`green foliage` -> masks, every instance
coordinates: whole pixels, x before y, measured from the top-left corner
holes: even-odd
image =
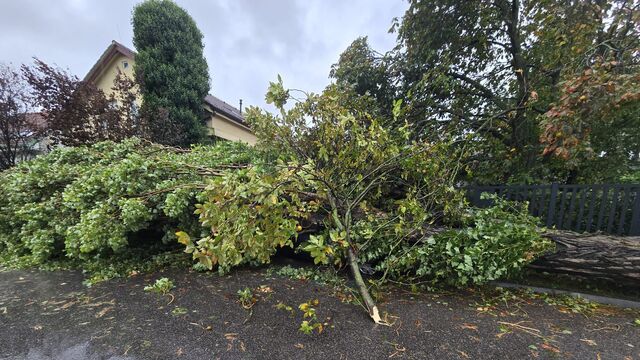
[[[272,172],[264,172],[254,166],[246,169],[227,171],[221,176],[211,180],[201,196],[203,203],[196,205],[200,223],[211,232],[195,242],[184,232],[178,233],[178,240],[186,246],[186,252],[192,253],[194,258],[211,270],[217,264],[218,271],[223,273],[240,264],[267,264],[277,248],[287,246],[292,247],[297,234],[298,219],[306,217],[318,208],[313,202],[305,201],[298,192],[304,185],[304,177],[293,176],[296,172],[295,168],[282,167]]]
[[[636,171],[632,171],[627,174],[622,176],[620,180],[621,182],[626,183],[631,183],[635,184],[640,183],[640,170],[634,170]]]
[[[97,258],[83,260],[79,265],[76,261],[61,267],[63,268],[81,267],[87,276],[83,283],[86,286],[90,287],[100,282],[115,278],[123,278],[170,268],[188,268],[190,260],[185,254],[173,252],[168,252],[162,247],[142,247],[138,248],[129,248],[126,252],[118,254],[108,258]],[[58,265],[65,265],[64,262],[49,262],[39,266],[46,269]]]
[[[287,110],[284,106],[290,94],[279,81],[271,84],[266,98],[279,107],[280,115],[276,116],[254,108],[247,111],[259,138],[258,151],[265,155],[259,164],[245,169],[229,171],[210,181],[195,212],[209,234],[194,240],[185,232],[178,232],[178,239],[199,262],[208,268],[218,267],[218,271],[225,272],[236,265],[268,263],[276,248],[293,245],[302,224],[321,223],[324,230],[311,236],[297,248],[310,254],[318,265],[349,265],[358,270],[358,263],[373,262],[384,277],[402,280],[419,278],[456,285],[479,283],[512,275],[547,248],[548,242],[540,237],[534,218],[530,217],[522,206],[495,199],[497,205],[489,209],[476,209],[467,215],[463,193],[455,189],[452,182],[461,166],[458,160],[461,155],[448,141],[433,143],[411,139],[409,125],[395,130],[381,126],[382,119],[357,97],[336,87],[329,87],[322,95],[310,95]],[[451,230],[432,236],[431,224],[470,225],[458,230]]]
[[[204,178],[214,175],[220,166],[246,164],[252,156],[247,147],[236,143],[221,143],[215,146],[198,146],[189,151],[173,149],[132,138],[121,143],[103,142],[88,147],[60,148],[0,174],[0,255],[7,266],[44,264],[49,261],[66,259],[87,264],[131,251],[131,247],[146,243],[149,251],[172,248],[175,240],[175,228],[187,229],[199,234],[201,227],[193,213],[197,197],[204,187]]]
[[[300,304],[298,308],[303,314],[303,320],[299,328],[301,332],[308,335],[312,334],[314,330],[317,330],[318,334],[322,333],[324,327],[322,323],[318,321],[315,307],[319,305],[319,301],[316,299]]]
[[[598,303],[592,302],[585,298],[568,295],[549,295],[544,293],[542,294],[536,294],[531,297],[542,299],[546,304],[556,306],[574,313],[582,314],[586,316],[591,315],[601,306]]]
[[[324,243],[324,235],[311,235],[308,241],[303,244],[300,248],[302,250],[309,253],[314,260],[314,264],[321,264],[325,265],[329,263],[329,256],[333,254],[333,248],[330,246]],[[335,231],[330,233],[335,235]]]
[[[389,56],[380,54],[371,48],[368,43],[367,37],[360,37],[355,40],[349,46],[340,56],[338,62],[331,67],[330,76],[336,80],[336,84],[342,87],[350,88],[358,95],[371,97],[374,101],[379,112],[391,120],[392,108],[394,104],[395,90],[391,83],[393,79],[390,73],[390,60]]]
[[[173,316],[180,316],[185,314],[189,311],[186,308],[182,307],[175,307],[171,312]]]
[[[157,279],[154,283],[153,285],[149,285],[144,288],[144,291],[153,292],[163,295],[167,294],[174,288],[174,284],[173,283],[170,279],[163,277],[164,278]]]
[[[339,294],[342,300],[348,302],[352,300],[350,294],[354,292],[349,286],[345,278],[339,275],[335,269],[331,268],[318,268],[294,267],[287,265],[274,270],[273,267],[269,269],[267,274],[270,275],[274,273],[277,275],[297,280],[307,281],[311,281],[331,287],[338,296]]]
[[[447,230],[412,244],[405,244],[397,250],[392,251],[384,257],[377,258],[381,261],[375,268],[393,278],[417,280],[426,279],[434,283],[442,283],[455,286],[463,286],[471,284],[480,284],[500,278],[507,278],[516,274],[526,265],[542,253],[550,249],[551,243],[548,239],[542,238],[537,227],[537,219],[529,215],[525,204],[513,203],[491,195],[494,206],[484,209],[473,209],[469,215],[469,227]],[[366,259],[373,260],[377,252],[363,255]]]
[[[472,147],[474,151],[466,153],[463,170],[459,175],[478,183],[591,182],[614,181],[629,171],[638,157],[638,125],[640,96],[638,89],[640,29],[636,26],[640,13],[637,3],[623,0],[581,1],[548,0],[532,1],[510,0],[439,0],[427,1],[411,0],[401,21],[395,20],[391,30],[398,33],[397,45],[390,54],[380,55],[371,49],[364,38],[358,38],[343,52],[330,73],[338,85],[353,89],[356,94],[373,99],[375,107],[388,113],[393,99],[403,99],[403,104],[384,125],[395,127],[412,124],[412,137],[436,141],[451,138],[468,140],[455,145]]]
[[[248,287],[244,288],[237,291],[238,300],[242,306],[246,309],[250,309],[256,302],[257,300],[254,296],[252,290]]]
[[[147,0],[134,7],[132,22],[134,35],[133,42],[138,52],[134,69],[144,100],[141,112],[150,120],[151,140],[164,144],[185,146],[202,141],[208,133],[204,123],[203,101],[209,90],[209,80],[208,67],[203,55],[202,34],[189,14],[171,0]]]
[[[320,222],[326,227],[325,233],[314,235],[299,249],[311,253],[317,264],[344,264],[350,247],[360,247],[360,238],[352,238],[352,225],[358,221],[368,222],[387,214],[391,221],[387,221],[385,229],[402,228],[396,232],[399,237],[410,232],[420,233],[424,224],[429,221],[454,221],[464,203],[462,193],[454,189],[451,182],[458,168],[446,142],[435,144],[410,140],[407,127],[394,130],[382,127],[379,114],[369,112],[367,104],[336,87],[327,89],[322,95],[310,95],[287,111],[284,106],[290,95],[279,80],[270,85],[267,100],[279,107],[280,115],[276,116],[255,108],[249,109],[248,116],[259,139],[258,150],[265,154],[261,164],[236,171],[229,171],[211,181],[196,212],[201,222],[211,233],[194,241],[185,233],[179,233],[179,241],[186,245],[186,250],[207,267],[217,266],[222,273],[239,264],[267,263],[277,247],[292,246],[297,234],[298,224],[311,221]],[[399,183],[402,189],[395,193]]]

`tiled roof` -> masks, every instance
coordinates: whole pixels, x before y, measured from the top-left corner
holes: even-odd
[[[121,54],[131,59],[135,59],[135,51],[132,50],[112,39],[112,42],[107,49],[106,49],[98,60],[85,76],[84,81],[93,81],[99,76],[115,55]]]
[[[245,126],[248,126],[240,110],[216,97],[212,95],[207,95],[204,99],[206,103],[210,105],[214,110],[219,112],[233,120]]]

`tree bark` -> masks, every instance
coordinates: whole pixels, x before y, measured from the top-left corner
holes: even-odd
[[[377,324],[385,324],[380,317],[378,309],[373,299],[370,294],[362,276],[360,270],[357,258],[351,246],[349,246],[348,251],[348,255],[350,267],[357,288],[364,301],[370,316]]]
[[[556,243],[556,252],[543,256],[529,265],[530,268],[552,272],[561,272],[575,275],[588,276],[636,286],[640,285],[640,237],[619,237],[601,234],[581,234],[565,231],[556,231],[545,235]]]

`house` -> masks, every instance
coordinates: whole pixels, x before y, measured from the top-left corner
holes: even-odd
[[[207,95],[203,100],[203,105],[206,115],[206,123],[212,136],[228,140],[245,142],[253,145],[256,141],[256,138],[242,115],[241,111],[218,98],[212,95]],[[114,81],[118,73],[122,73],[133,78],[133,66],[135,62],[135,52],[123,45],[113,40],[110,46],[109,46],[90,70],[83,80],[93,83],[107,95],[111,94]]]

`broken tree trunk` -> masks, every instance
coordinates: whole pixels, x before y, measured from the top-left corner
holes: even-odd
[[[639,285],[640,281],[640,237],[619,237],[602,234],[582,234],[566,231],[555,231],[544,234],[556,243],[556,249],[554,253],[543,256],[528,266],[531,268],[551,272],[562,272],[576,275],[589,276],[613,281]]]

